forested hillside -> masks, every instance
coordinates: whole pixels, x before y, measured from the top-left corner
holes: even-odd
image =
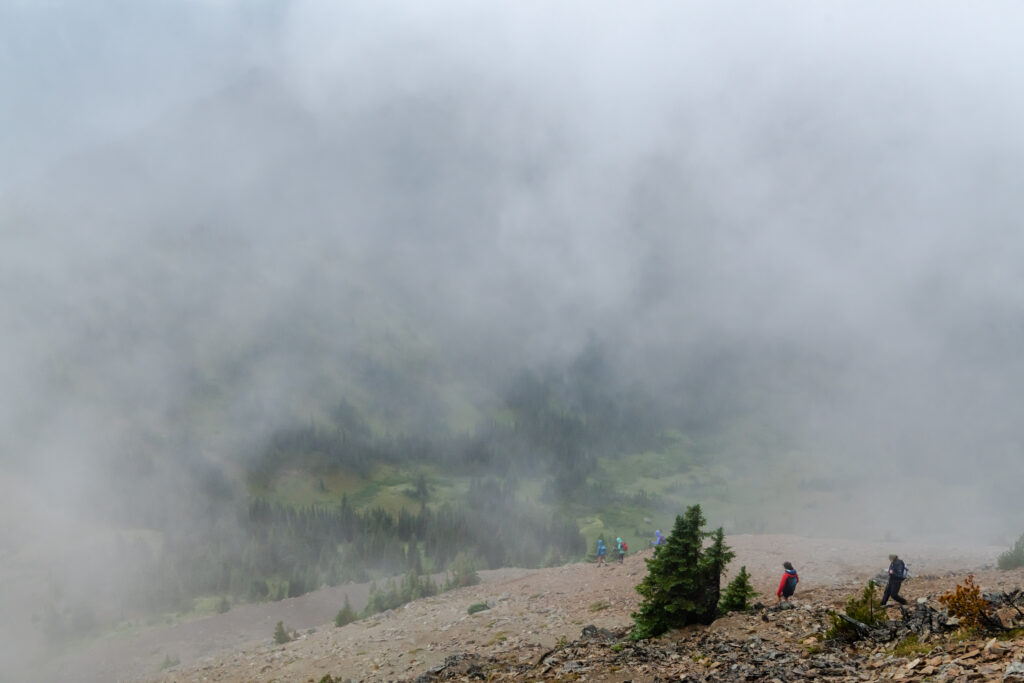
[[[588,552],[580,521],[598,512],[628,507],[620,524],[642,524],[642,517],[668,513],[674,506],[652,493],[615,487],[604,464],[665,445],[666,435],[649,400],[634,392],[620,393],[610,378],[603,351],[595,343],[564,371],[525,372],[510,380],[496,407],[472,432],[459,433],[450,425],[438,423],[424,433],[380,432],[356,404],[344,399],[319,419],[273,432],[258,451],[241,455],[235,481],[218,469],[196,472],[196,485],[207,511],[216,510],[217,523],[206,528],[180,522],[173,526],[152,525],[162,535],[153,547],[139,540],[119,547],[129,565],[141,569],[118,598],[123,611],[188,610],[196,599],[215,597],[232,602],[291,597],[319,587],[411,572],[417,575],[451,570],[457,557],[477,568],[549,565],[583,557]]]

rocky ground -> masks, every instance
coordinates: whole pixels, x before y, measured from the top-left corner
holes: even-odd
[[[283,681],[584,680],[601,681],[714,680],[797,680],[826,677],[835,680],[1024,680],[1024,633],[1018,632],[1001,641],[988,636],[967,640],[951,629],[928,634],[915,648],[893,651],[897,641],[834,647],[819,640],[831,609],[837,608],[887,565],[890,551],[906,558],[914,575],[903,587],[914,609],[942,609],[935,599],[972,573],[984,591],[1002,591],[1024,586],[1024,570],[1001,572],[991,567],[1001,548],[859,542],[779,536],[731,536],[727,540],[737,554],[726,580],[744,564],[752,575],[755,589],[773,597],[783,560],[793,561],[802,576],[793,610],[764,609],[726,616],[707,627],[691,627],[642,644],[629,641],[626,634],[639,598],[634,587],[645,573],[650,550],[629,556],[622,565],[576,564],[541,570],[506,570],[485,574],[485,583],[419,601],[338,629],[321,615],[340,608],[338,591],[320,593],[319,620],[311,624],[298,612],[283,621],[300,633],[295,641],[279,646],[272,641],[273,623],[242,611],[210,619],[244,619],[263,628],[260,638],[244,642],[207,621],[207,636],[216,631],[223,644],[159,671],[169,649],[148,644],[149,652],[135,652],[135,670],[123,669],[105,680],[137,680],[152,683]],[[88,671],[64,666],[61,680],[88,680]],[[188,624],[177,633],[179,651],[186,645]],[[467,607],[481,601],[490,608],[470,615]],[[895,626],[905,616],[897,607],[888,611]]]
[[[909,642],[900,638],[844,644],[823,642],[821,635],[829,623],[829,613],[846,598],[842,590],[836,590],[832,600],[819,599],[791,609],[760,608],[749,613],[728,615],[708,627],[691,627],[639,644],[628,640],[628,628],[608,630],[587,625],[576,640],[548,649],[532,647],[491,655],[472,654],[456,655],[414,679],[416,683],[450,680],[525,681],[792,681],[818,679],[841,681],[903,680],[968,681],[979,680],[1024,681],[1024,628],[995,636],[966,638],[954,628]],[[898,630],[904,618],[912,619],[915,611],[933,610],[932,596],[922,596],[907,610],[890,608],[890,628]],[[1024,616],[1008,623],[1024,624]],[[928,585],[950,582],[932,580]]]

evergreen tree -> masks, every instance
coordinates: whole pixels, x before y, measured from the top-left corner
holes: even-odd
[[[885,610],[879,602],[874,581],[869,580],[859,597],[851,596],[846,604],[845,614],[869,626],[880,626],[885,624],[887,620]],[[859,639],[861,635],[855,626],[839,617],[837,613],[832,612],[830,616],[831,625],[824,635],[827,640],[844,640],[851,641]]]
[[[412,497],[422,502],[426,502],[429,497],[429,488],[423,473],[419,473],[414,490],[412,494]]]
[[[720,586],[721,577],[724,573],[727,565],[736,555],[724,544],[724,530],[720,527],[709,535],[712,540],[711,544],[703,553],[700,561],[701,573],[704,578],[704,590],[701,596],[702,600],[702,609],[696,621],[705,624],[710,624],[718,615],[718,607],[721,595]]]
[[[281,621],[276,624],[274,635],[275,644],[284,644],[289,642],[293,639]]]
[[[720,576],[734,555],[724,543],[724,534],[721,528],[710,534],[703,531],[705,520],[698,504],[687,508],[685,514],[676,518],[673,530],[665,545],[656,547],[653,559],[647,559],[648,573],[636,589],[643,597],[639,610],[632,615],[635,623],[632,637],[639,640],[659,635],[671,629],[694,623],[710,624],[716,616],[720,590]],[[703,551],[703,539],[710,535],[713,540],[707,551]]]
[[[341,627],[353,622],[357,620],[358,616],[351,606],[348,596],[346,592],[343,607],[340,609],[335,618],[335,622],[336,626]]]
[[[227,612],[231,609],[231,604],[227,596],[222,596],[219,601],[217,605],[217,612],[222,614]]]
[[[721,613],[736,611],[745,611],[750,609],[750,600],[757,595],[750,582],[750,575],[742,565],[740,571],[728,585],[720,602],[719,609]]]

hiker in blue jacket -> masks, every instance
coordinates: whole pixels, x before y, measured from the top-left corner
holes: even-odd
[[[605,544],[603,538],[599,538],[597,542],[597,562],[598,566],[605,565],[607,549]]]
[[[890,563],[888,571],[888,581],[880,605],[885,606],[890,597],[901,605],[905,605],[907,603],[906,599],[899,596],[899,592],[902,582],[908,576],[906,565],[896,554],[889,555]]]

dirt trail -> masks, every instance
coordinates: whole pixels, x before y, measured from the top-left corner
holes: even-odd
[[[484,583],[413,603],[338,629],[332,622],[346,595],[357,609],[366,601],[366,585],[327,589],[276,603],[241,606],[222,614],[97,644],[53,662],[41,680],[181,682],[190,681],[318,681],[324,674],[356,680],[378,681],[410,679],[455,653],[502,653],[528,645],[550,647],[563,638],[574,640],[584,625],[612,628],[627,626],[639,600],[634,588],[646,571],[647,551],[629,556],[622,565],[575,564],[540,570],[507,569],[481,573]],[[907,560],[915,577],[962,575],[991,567],[1002,547],[852,541],[779,535],[763,536],[739,535],[726,538],[736,553],[726,580],[744,564],[752,575],[754,587],[765,596],[774,596],[782,561],[793,561],[801,575],[797,597],[807,600],[838,594],[836,588],[860,584],[887,567],[887,554],[897,552]],[[273,643],[272,636],[277,620],[303,633],[297,641],[282,646]],[[492,608],[469,616],[468,605],[486,601]],[[161,672],[160,667],[167,656],[180,659],[180,664]],[[913,580],[906,589],[913,595]]]

